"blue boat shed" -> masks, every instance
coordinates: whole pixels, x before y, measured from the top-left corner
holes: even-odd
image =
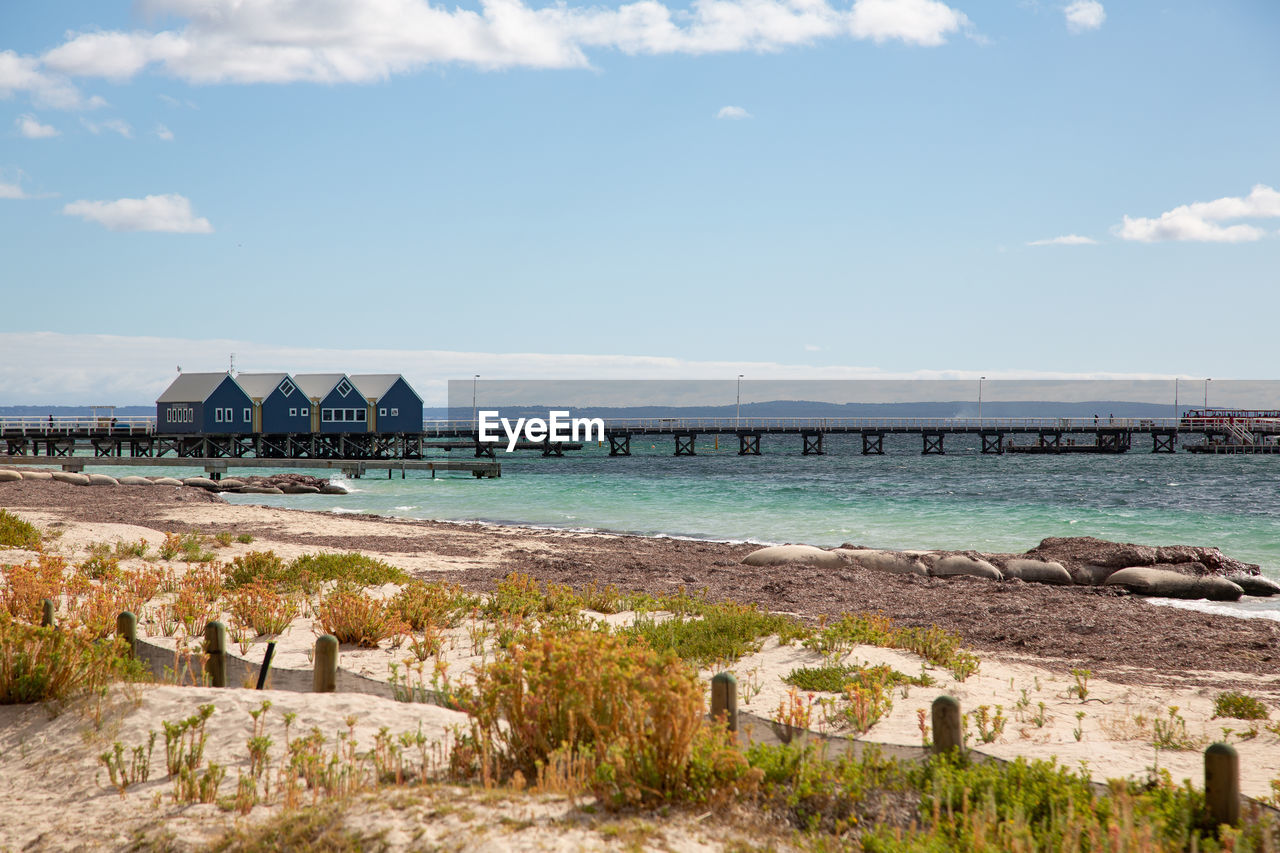
[[[181,373],[157,399],[157,429],[163,433],[249,434],[253,430],[253,401],[229,372],[219,373]]]
[[[311,408],[310,431],[325,433],[369,433],[368,407],[363,398],[346,374],[297,374],[292,378],[309,400]]]
[[[381,434],[420,432],[423,427],[423,403],[421,398],[400,374],[358,374],[348,377],[368,404],[370,432]]]
[[[268,434],[306,433],[311,431],[311,404],[305,393],[299,389],[295,381],[287,373],[241,373],[236,376],[236,380],[253,401],[253,432]]]

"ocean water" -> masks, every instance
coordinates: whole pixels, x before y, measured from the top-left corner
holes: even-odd
[[[883,456],[862,456],[859,436],[827,438],[827,455],[802,457],[799,436],[764,437],[760,457],[738,457],[734,440],[699,439],[697,457],[674,457],[671,437],[633,440],[633,456],[612,458],[597,445],[553,459],[529,453],[499,454],[504,476],[493,480],[412,472],[386,480],[380,472],[343,482],[352,492],[342,496],[226,496],[231,502],[430,519],[537,525],[764,543],[798,542],[832,547],[847,542],[880,548],[969,549],[993,552],[1021,552],[1048,536],[1088,535],[1136,543],[1212,545],[1235,558],[1262,565],[1264,574],[1280,580],[1280,456],[1216,456],[1152,454],[1140,444],[1124,455],[982,455],[975,440],[948,436],[946,456],[921,456],[919,436],[890,436]],[[1280,602],[1254,599],[1245,604],[1224,606],[1229,612],[1280,618]]]

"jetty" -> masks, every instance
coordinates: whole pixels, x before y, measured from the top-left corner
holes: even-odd
[[[738,456],[760,456],[763,436],[793,436],[800,455],[823,455],[827,450],[826,439],[838,435],[858,435],[862,455],[884,455],[886,436],[918,435],[922,455],[945,455],[947,439],[956,436],[977,436],[982,454],[1027,453],[1125,453],[1143,442],[1152,453],[1175,453],[1179,448],[1198,453],[1280,453],[1280,418],[1238,418],[1214,410],[1201,416],[1173,418],[676,418],[604,419],[604,437],[610,457],[630,456],[633,438],[669,438],[675,456],[696,456],[699,437],[736,442]],[[351,462],[426,462],[427,450],[462,451],[480,459],[494,459],[499,445],[479,442],[475,420],[422,421],[420,431],[391,433],[190,434],[161,432],[154,417],[0,417],[0,462],[15,463],[18,458],[111,460],[180,459],[191,465],[244,459],[264,468],[269,460],[288,460],[282,467],[352,467]],[[520,442],[516,449],[554,457],[583,447],[583,443]],[[434,470],[447,470],[442,462],[430,462]]]

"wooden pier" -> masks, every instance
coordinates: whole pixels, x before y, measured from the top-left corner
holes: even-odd
[[[389,480],[396,470],[404,480],[407,471],[429,471],[433,480],[439,472],[465,472],[476,478],[496,478],[501,476],[501,464],[495,461],[481,460],[409,460],[267,459],[246,457],[120,458],[100,456],[22,456],[0,455],[0,466],[60,466],[62,470],[79,473],[87,466],[158,468],[203,468],[210,479],[219,480],[230,470],[247,468],[292,470],[307,469],[340,470],[347,478],[357,479],[372,471],[386,471]]]
[[[830,451],[829,437],[844,435],[859,436],[862,455],[885,455],[886,436],[916,435],[922,455],[946,455],[947,440],[955,436],[977,436],[982,454],[1025,453],[1124,453],[1147,441],[1151,453],[1175,453],[1181,444],[1186,451],[1216,453],[1272,453],[1280,434],[1280,419],[1243,423],[1218,417],[1194,418],[1120,419],[1108,418],[687,418],[605,419],[603,442],[610,457],[630,457],[633,438],[670,437],[674,456],[696,456],[700,437],[727,438],[736,445],[739,456],[760,456],[765,436],[794,436],[800,455],[821,455]],[[216,460],[251,459],[261,466],[267,460],[330,462],[337,464],[296,466],[341,468],[356,461],[426,461],[427,450],[463,452],[485,462],[505,452],[507,442],[480,443],[474,421],[426,421],[421,431],[390,434],[351,433],[243,434],[168,434],[156,431],[155,418],[20,418],[0,417],[0,451],[9,456],[63,459],[87,457],[107,460],[154,459]],[[521,442],[516,450],[556,456],[584,448],[584,443]]]

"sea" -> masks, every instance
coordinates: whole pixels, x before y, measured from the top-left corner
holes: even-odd
[[[859,436],[827,436],[824,456],[802,456],[799,436],[764,436],[760,456],[738,456],[736,440],[699,437],[696,456],[674,457],[671,437],[632,440],[632,457],[608,457],[607,446],[590,445],[559,458],[544,458],[535,452],[498,453],[503,475],[495,480],[422,472],[371,473],[360,479],[333,478],[350,491],[338,496],[225,495],[233,503],[450,521],[521,525],[766,544],[793,542],[835,547],[847,542],[875,548],[968,549],[989,552],[1022,552],[1049,536],[1087,536],[1152,545],[1183,544],[1215,546],[1231,557],[1261,565],[1263,574],[1280,581],[1280,455],[1153,454],[1139,444],[1122,455],[983,455],[975,438],[946,436],[946,455],[922,455],[920,436],[888,436],[885,455],[862,455]],[[1247,598],[1243,603],[1162,602],[1210,612],[1280,620],[1280,599]]]

